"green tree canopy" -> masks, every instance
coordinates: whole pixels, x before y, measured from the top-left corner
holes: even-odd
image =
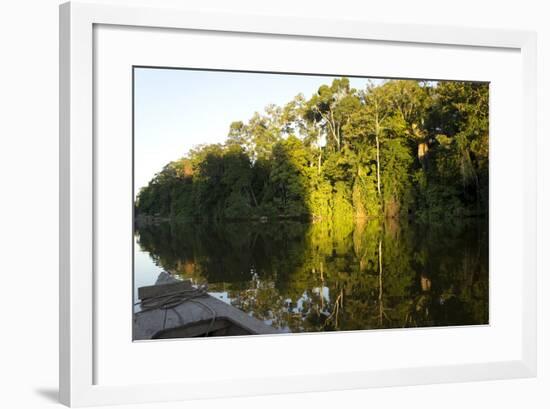
[[[168,164],[139,192],[136,202],[137,214],[183,219],[222,220],[262,218],[312,218],[316,219],[413,218],[418,221],[442,221],[470,215],[485,215],[488,209],[489,175],[488,151],[489,143],[488,106],[489,88],[487,83],[437,81],[391,80],[368,84],[362,91],[351,88],[348,78],[341,78],[322,86],[309,99],[300,94],[283,106],[270,105],[246,121],[238,120],[230,124],[225,144],[198,145],[184,157]]]

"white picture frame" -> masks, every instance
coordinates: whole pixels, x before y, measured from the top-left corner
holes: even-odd
[[[60,6],[60,349],[60,399],[65,405],[74,406],[178,400],[199,398],[360,388],[508,378],[531,377],[536,375],[536,162],[536,36],[533,32],[416,25],[402,25],[368,22],[305,19],[301,18],[197,12],[151,8],[111,6],[70,2]],[[95,25],[111,25],[131,27],[183,29],[232,33],[362,40],[450,47],[480,47],[517,50],[521,55],[522,96],[523,196],[524,201],[521,285],[521,354],[517,358],[498,361],[380,370],[354,370],[306,375],[295,375],[188,383],[140,383],[103,385],[95,379],[97,352],[97,335],[94,331],[98,317],[94,312],[94,302],[100,295],[94,278],[96,237],[94,229],[96,179],[93,174],[97,159],[94,143],[94,51],[94,29]]]

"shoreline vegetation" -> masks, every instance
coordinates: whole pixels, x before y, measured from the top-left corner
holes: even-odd
[[[171,221],[219,222],[248,221],[266,222],[278,220],[354,222],[360,220],[410,220],[417,223],[455,223],[467,217],[487,217],[489,195],[488,83],[391,80],[379,84],[369,83],[363,91],[351,88],[348,79],[342,78],[320,87],[309,99],[300,94],[283,106],[268,105],[263,113],[256,113],[246,122],[231,122],[224,144],[198,145],[182,158],[169,163],[138,193],[135,203],[136,223]]]

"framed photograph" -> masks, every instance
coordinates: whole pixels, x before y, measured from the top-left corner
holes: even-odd
[[[159,401],[525,377],[536,376],[536,235],[535,34],[530,32],[209,13],[136,7],[118,7],[69,2],[60,6],[60,297],[60,393],[63,403],[72,406]]]

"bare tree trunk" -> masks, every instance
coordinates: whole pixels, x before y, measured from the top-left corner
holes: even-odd
[[[315,109],[321,116],[325,121],[328,126],[330,134],[331,134],[333,139],[334,139],[337,149],[337,151],[340,151],[340,140],[339,129],[337,129],[337,124],[335,120],[334,121],[334,116],[332,110],[329,111],[330,115],[323,114],[319,109]]]
[[[320,265],[320,272],[321,284],[320,293],[321,305],[321,309],[324,310],[324,297],[323,293],[324,285],[323,263],[321,260]]]
[[[338,153],[340,150],[340,144],[341,146],[340,135],[339,127],[338,125],[334,119],[334,114],[331,107],[330,112],[330,123],[334,138],[336,142]]]
[[[252,187],[249,187],[249,190],[251,194],[255,207],[258,207],[258,203]]]
[[[382,239],[379,239],[378,253],[379,269],[379,293],[378,297],[379,311],[379,324],[381,327],[383,320],[383,316],[384,312],[383,307],[383,287],[382,272],[383,274],[382,265]]]
[[[425,140],[418,143],[417,154],[417,156],[422,166],[423,171],[427,171],[427,156],[429,148],[428,142]]]
[[[322,174],[321,173],[322,155],[321,136],[321,128],[319,127],[317,127],[318,132],[317,141],[317,146],[319,150],[318,157],[318,165],[317,163],[318,171],[318,175]]]
[[[379,137],[380,129],[379,124],[377,119],[375,132],[376,146],[376,153],[377,175],[377,186],[378,196],[381,197],[381,191],[380,170],[380,142]]]

